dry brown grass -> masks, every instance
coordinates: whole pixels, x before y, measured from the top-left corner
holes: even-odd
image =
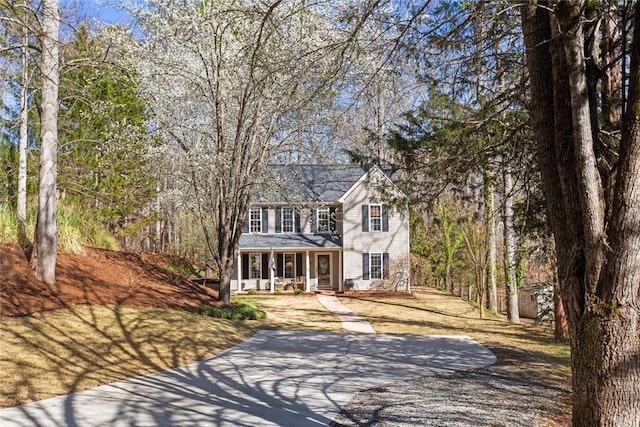
[[[515,325],[507,321],[505,316],[487,313],[492,317],[479,319],[478,309],[471,303],[432,288],[413,289],[413,298],[403,297],[340,297],[341,302],[356,312],[367,317],[377,333],[384,334],[451,335],[466,335],[487,346],[495,352],[521,353],[521,357],[537,368],[525,374],[546,376],[551,375],[568,380],[570,375],[570,351],[568,345],[554,341],[551,331],[527,319],[522,319],[522,324]]]
[[[11,406],[84,389],[126,378],[133,377],[197,361],[237,344],[250,337],[258,324],[250,321],[238,322],[207,318],[180,311],[114,306],[79,306],[74,308],[50,312],[37,316],[18,318],[5,318],[1,320],[0,340],[2,344],[0,355],[0,407]]]
[[[183,365],[208,357],[247,339],[259,328],[318,331],[341,331],[339,318],[324,309],[314,295],[282,295],[277,296],[247,296],[241,298],[253,302],[268,313],[267,319],[260,321],[229,321],[199,316],[180,311],[116,306],[83,306],[20,318],[3,318],[0,322],[0,408],[84,389],[126,378]],[[513,366],[523,375],[556,376],[564,382],[569,377],[567,346],[553,342],[549,333],[532,324],[512,325],[500,317],[486,320],[477,319],[477,309],[470,304],[432,289],[416,291],[416,298],[382,297],[342,297],[341,301],[355,311],[366,316],[378,333],[411,334],[468,335],[491,348],[503,362],[513,359]]]
[[[307,294],[302,295],[255,296],[243,296],[238,298],[243,300],[253,302],[260,308],[268,313],[267,318],[261,322],[261,328],[288,330],[322,331],[331,332],[340,332],[342,329],[341,323],[337,316],[327,311],[319,302],[315,295]]]
[[[504,316],[496,315],[486,319],[479,319],[479,311],[473,304],[431,288],[414,289],[414,297],[401,298],[396,296],[341,297],[341,301],[355,311],[367,317],[378,334],[467,335],[488,347],[497,357],[497,363],[485,369],[495,375],[508,378],[519,377],[528,380],[535,379],[546,386],[551,394],[561,390],[556,407],[548,409],[549,418],[541,425],[548,427],[570,425],[571,419],[570,390],[570,351],[567,344],[554,342],[550,329],[535,324],[531,320],[523,319],[521,325],[515,325],[508,322]]]
[[[313,295],[248,297],[242,299],[256,302],[269,313],[267,319],[260,321],[230,321],[199,316],[180,311],[116,306],[78,306],[74,308],[48,312],[34,316],[17,318],[1,318],[0,323],[0,407],[6,407],[86,389],[119,380],[183,365],[206,358],[248,339],[258,328],[319,331],[341,331],[341,325],[337,317],[325,310]]]

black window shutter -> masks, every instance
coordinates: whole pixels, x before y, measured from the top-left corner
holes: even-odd
[[[388,206],[386,205],[382,205],[382,231],[384,232],[388,232],[389,230],[388,208]]]
[[[330,231],[332,231],[332,232],[336,230],[336,209],[335,207],[331,207],[329,212],[330,216],[329,223]]]
[[[280,208],[276,208],[275,211],[275,232],[277,233],[281,233],[282,229],[282,209]]]
[[[316,233],[317,229],[316,224],[317,217],[316,219],[316,211],[317,210],[313,209],[311,211],[311,233]]]
[[[368,232],[369,230],[369,206],[367,205],[362,205],[362,231],[364,232]]]
[[[299,233],[301,232],[300,227],[300,214],[298,210],[296,210],[294,211],[295,217],[295,228],[294,232]]]
[[[262,211],[262,233],[268,233],[268,210],[267,208],[263,208]]]
[[[302,255],[301,253],[297,253],[296,256],[296,276],[302,276]]]
[[[243,223],[242,230],[243,233],[249,233],[249,225],[250,209],[248,209]]]
[[[363,275],[363,280],[369,280],[369,253],[363,253],[363,272],[362,277]]]
[[[277,276],[279,277],[283,277],[284,275],[284,271],[283,267],[284,263],[283,258],[283,254],[277,254],[276,257],[276,266]]]
[[[268,269],[269,259],[269,254],[263,253],[262,255],[261,276],[263,278],[269,278],[270,276]]]
[[[389,268],[389,253],[383,253],[383,277],[384,279],[388,279],[390,275]]]
[[[249,255],[247,254],[242,254],[242,262],[241,260],[242,266],[242,279],[245,280],[249,278]]]

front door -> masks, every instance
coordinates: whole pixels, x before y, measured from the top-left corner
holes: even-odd
[[[318,254],[317,257],[318,288],[318,289],[323,290],[332,290],[331,277],[331,254]]]

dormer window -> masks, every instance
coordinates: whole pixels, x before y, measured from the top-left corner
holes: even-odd
[[[249,219],[249,229],[250,233],[262,233],[262,208],[250,208]]]

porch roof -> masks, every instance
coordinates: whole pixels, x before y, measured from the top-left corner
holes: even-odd
[[[342,242],[339,236],[334,236],[327,234],[296,234],[283,233],[279,234],[243,234],[240,238],[239,246],[240,250],[255,249],[272,249],[276,250],[285,249],[321,249],[342,248]]]

